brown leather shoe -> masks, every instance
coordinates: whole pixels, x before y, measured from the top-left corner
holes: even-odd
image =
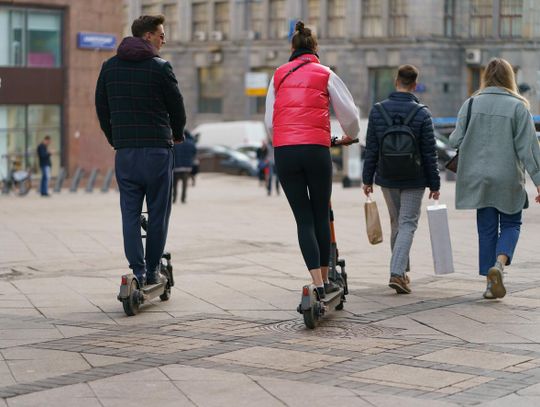
[[[391,276],[389,283],[389,287],[395,289],[398,294],[407,294],[411,293],[411,290],[408,285],[408,282],[405,276]]]

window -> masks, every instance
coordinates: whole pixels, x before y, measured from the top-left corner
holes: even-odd
[[[270,38],[278,39],[281,38],[286,38],[288,34],[286,14],[285,5],[285,0],[270,0],[270,18],[269,22],[270,26]]]
[[[382,36],[382,15],[381,4],[379,0],[362,0],[362,35],[365,37],[378,37]]]
[[[198,113],[222,113],[223,89],[223,70],[221,66],[216,65],[211,67],[199,68],[198,71],[198,86],[199,92],[198,109]]]
[[[161,14],[161,8],[160,4],[155,3],[153,4],[145,4],[141,6],[141,15],[157,15]]]
[[[523,0],[502,0],[500,8],[500,22],[499,33],[501,37],[510,38],[521,37],[522,35]]]
[[[320,0],[308,0],[307,7],[308,15],[306,20],[309,27],[317,34],[320,21]]]
[[[455,0],[445,0],[444,5],[444,35],[451,38],[454,34],[454,26],[455,4]]]
[[[178,26],[179,25],[178,18],[178,8],[177,4],[167,4],[163,6],[163,12],[166,18],[164,26],[165,30],[166,38],[173,41],[179,39],[179,35]]]
[[[252,36],[253,39],[261,39],[263,31],[263,2],[254,1],[250,1],[248,4],[250,16],[250,25],[249,30],[253,33]]]
[[[486,68],[480,67],[469,67],[468,70],[469,74],[468,81],[468,95],[471,95],[479,89],[481,84],[481,78],[485,69]]]
[[[493,4],[491,0],[471,0],[470,21],[470,33],[471,37],[490,37],[493,33]]]
[[[214,25],[215,31],[221,32],[222,38],[227,38],[230,32],[229,4],[227,1],[215,2],[215,16]]]
[[[345,0],[328,0],[328,31],[329,37],[334,38],[341,38],[345,36]]]
[[[403,37],[407,35],[407,15],[406,13],[407,5],[405,0],[390,0],[390,8],[389,31],[389,35],[392,37]]]
[[[36,151],[38,145],[46,135],[52,136],[51,150],[57,152],[52,155],[53,173],[57,172],[60,166],[61,136],[61,107],[57,105],[5,105],[0,107],[0,174],[7,175],[8,165],[6,155],[9,155],[10,159],[15,159],[22,168],[30,168],[37,172],[38,166]]]
[[[0,7],[0,66],[56,67],[61,67],[61,37],[62,15],[60,11],[40,11],[28,9],[21,9]]]
[[[208,8],[207,3],[194,3],[192,6],[192,30],[194,39],[199,40],[204,40],[208,30]]]
[[[397,70],[396,68],[374,68],[369,70],[370,99],[370,104],[372,105],[377,102],[379,102],[387,98],[390,93],[394,91],[394,85],[395,77]]]

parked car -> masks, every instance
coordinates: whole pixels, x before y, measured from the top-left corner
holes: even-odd
[[[435,133],[436,147],[438,158],[438,166],[440,171],[445,170],[445,166],[448,161],[456,155],[456,150],[449,145],[449,141],[448,137],[439,132],[436,128]]]
[[[245,154],[227,147],[219,145],[214,146],[206,146],[198,147],[199,171],[204,172],[220,172],[237,175],[242,175],[257,176],[257,169],[256,160],[254,160]]]

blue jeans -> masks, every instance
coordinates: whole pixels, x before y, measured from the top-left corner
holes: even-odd
[[[495,263],[498,255],[506,255],[508,260],[506,265],[510,266],[519,237],[521,225],[522,211],[511,215],[503,213],[492,207],[477,209],[477,227],[479,239],[479,274],[486,276],[489,270]]]
[[[164,148],[123,148],[117,150],[115,160],[115,171],[120,193],[120,204],[121,208],[125,255],[135,275],[141,276],[147,272],[155,273],[164,250],[168,229],[168,225],[171,208],[171,196],[174,160],[172,149]],[[140,218],[145,198],[148,212],[148,222],[146,244],[146,256],[143,248]]]
[[[41,169],[42,174],[40,186],[40,194],[43,195],[48,195],[48,183],[49,183],[51,167],[49,166],[42,166]]]

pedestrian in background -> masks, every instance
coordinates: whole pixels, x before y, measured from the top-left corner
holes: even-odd
[[[256,151],[259,186],[266,185],[267,178],[268,160],[268,146],[266,141],[262,141],[261,145]]]
[[[275,162],[274,148],[271,139],[267,145],[268,154],[267,155],[268,170],[267,181],[266,186],[267,184],[267,192],[268,196],[271,196],[274,182],[275,186],[276,194],[279,195],[280,193],[280,185],[276,167]]]
[[[115,170],[120,196],[125,254],[130,267],[141,285],[158,283],[160,279],[159,265],[166,241],[170,213],[173,170],[173,143],[183,141],[183,132],[186,121],[183,99],[170,63],[159,57],[158,52],[165,43],[164,15],[153,16],[143,15],[134,21],[131,28],[133,36],[124,38],[118,48],[116,55],[103,64],[97,84],[95,102],[100,125],[108,141],[116,149]],[[142,246],[140,217],[145,199],[148,212],[146,254]]]
[[[279,179],[292,210],[297,224],[298,239],[303,257],[317,290],[319,298],[325,298],[325,293],[335,291],[340,288],[328,279],[328,270],[330,251],[330,231],[329,208],[332,186],[332,163],[329,149],[331,144],[330,103],[345,134],[342,141],[349,142],[358,137],[359,129],[359,112],[349,91],[340,78],[327,67],[320,64],[317,52],[318,47],[316,38],[303,22],[299,20],[296,24],[292,42],[292,54],[288,62],[277,69],[269,85],[266,102],[265,123],[272,138],[276,166]]]
[[[537,188],[536,202],[540,203],[540,150],[528,101],[518,94],[513,68],[507,60],[496,58],[489,62],[483,74],[480,90],[463,104],[458,114],[458,119],[455,131],[450,136],[450,144],[459,150],[459,161],[456,184],[456,209],[476,209],[479,250],[479,274],[487,277],[487,286],[483,295],[485,299],[503,298],[506,293],[503,278],[504,267],[511,264],[519,236],[522,222],[522,209],[528,208],[528,198],[525,189],[525,170],[529,174]],[[469,122],[467,124],[467,112],[472,102]]]
[[[41,172],[40,193],[42,197],[49,197],[48,187],[52,165],[51,162],[51,153],[48,149],[51,142],[51,137],[47,134],[37,148],[37,153]]]
[[[181,202],[185,204],[187,195],[188,181],[192,173],[192,171],[197,152],[194,138],[189,131],[184,130],[184,142],[175,144],[174,149],[175,165],[173,183],[173,203],[175,203],[177,199],[177,185],[180,180],[182,184]]]
[[[369,116],[363,172],[363,190],[368,197],[373,191],[373,183],[380,185],[389,211],[391,226],[391,247],[390,276],[389,287],[394,288],[399,295],[411,293],[409,276],[405,273],[410,270],[409,255],[421,212],[421,204],[426,188],[430,189],[429,198],[439,200],[440,179],[438,170],[434,131],[431,112],[425,106],[420,104],[418,99],[413,93],[417,85],[418,69],[411,65],[401,65],[398,70],[395,80],[396,91],[390,94],[388,99],[376,104],[372,109]],[[413,151],[402,151],[403,146],[414,146]],[[394,133],[388,133],[394,125],[398,127]]]

